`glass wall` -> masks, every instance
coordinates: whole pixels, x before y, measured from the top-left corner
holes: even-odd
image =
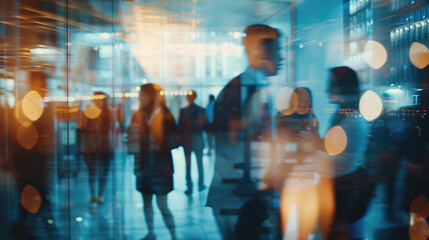
[[[428,75],[429,2],[425,0],[254,0],[189,0],[179,1],[157,0],[11,0],[0,3],[0,239],[328,239],[427,239],[428,233],[427,175],[428,131],[426,124]]]

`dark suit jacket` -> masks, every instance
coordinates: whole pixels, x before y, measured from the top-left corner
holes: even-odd
[[[201,150],[205,148],[204,140],[203,131],[205,131],[207,125],[207,121],[205,109],[195,104],[191,104],[193,105],[181,109],[179,119],[179,129],[182,141],[183,147],[187,150],[189,149],[194,150]]]
[[[218,132],[228,133],[230,130],[230,121],[241,121],[242,112],[241,107],[241,74],[231,80],[223,89],[215,101],[214,114],[213,126],[215,131]]]

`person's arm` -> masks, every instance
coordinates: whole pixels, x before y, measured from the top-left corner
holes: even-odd
[[[206,125],[208,125],[207,121],[206,112],[204,108],[199,108],[198,115],[198,117],[197,122],[196,122],[199,127],[201,131],[206,131],[208,126]]]
[[[178,127],[178,131],[182,136],[183,134],[185,121],[184,123],[185,120],[184,117],[184,109],[181,109],[179,115]]]
[[[179,147],[182,145],[180,140],[179,127],[177,126],[173,116],[168,110],[167,112],[165,122],[165,131],[168,143],[171,150]]]
[[[127,150],[129,154],[139,154],[140,152],[140,138],[141,134],[140,121],[137,113],[134,113],[131,118],[131,120],[128,128],[127,131],[128,138],[127,139]]]

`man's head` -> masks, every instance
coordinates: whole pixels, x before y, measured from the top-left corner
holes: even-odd
[[[209,102],[211,102],[215,100],[215,98],[213,94],[210,94],[209,97]]]
[[[94,99],[93,101],[95,105],[101,109],[108,107],[108,97],[106,93],[98,91],[94,92]]]
[[[280,34],[278,30],[267,25],[259,24],[247,26],[244,32],[246,35],[243,39],[243,45],[244,45],[249,62],[249,65],[254,68],[263,71],[267,76],[271,76],[276,75],[280,65],[282,59],[279,52],[280,48],[279,44],[279,40]]]
[[[197,97],[197,93],[193,90],[190,90],[186,96],[186,98],[188,102],[189,105],[192,105]]]

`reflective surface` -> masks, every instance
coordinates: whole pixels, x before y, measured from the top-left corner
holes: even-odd
[[[0,210],[0,239],[338,239],[427,239],[429,235],[428,173],[429,114],[429,2],[425,0],[278,0],[231,1],[191,0],[187,1],[149,0],[14,0],[0,2]]]

